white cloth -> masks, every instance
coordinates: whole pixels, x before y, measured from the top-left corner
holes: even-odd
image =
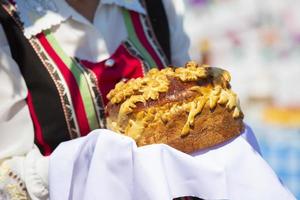
[[[205,199],[258,200],[286,200],[295,199],[291,193],[282,185],[276,175],[255,149],[249,143],[256,146],[256,140],[248,126],[246,131],[240,136],[222,145],[195,153],[191,156],[183,153],[163,144],[151,145],[137,148],[133,140],[125,136],[103,129],[93,131],[89,136],[61,144],[53,153],[50,160],[49,178],[50,196],[51,200],[63,200],[67,199],[78,200],[104,199],[109,200],[119,199],[126,200],[170,200],[177,197],[188,196],[193,196]],[[252,138],[248,143],[245,139]]]
[[[49,0],[45,1],[31,0],[16,0],[17,5],[21,15],[21,20],[25,22],[25,33],[28,38],[38,33],[47,28],[51,28],[56,38],[66,53],[70,56],[94,62],[97,62],[107,58],[112,54],[123,40],[127,38],[127,34],[123,20],[120,7],[124,7],[137,12],[145,13],[138,0],[102,0],[97,9],[93,23],[88,21],[72,8],[63,0]],[[2,27],[0,24],[0,171],[2,166],[9,166],[11,170],[20,175],[21,179],[25,182],[28,191],[32,199],[48,199],[48,194],[47,185],[48,159],[41,156],[34,145],[34,131],[32,122],[25,99],[27,95],[27,90],[25,82],[16,63],[11,57],[8,43]],[[163,0],[169,22],[171,35],[171,42],[172,64],[180,66],[189,58],[188,53],[189,42],[182,25],[183,15],[182,0]],[[26,16],[28,13],[31,15],[27,20]],[[35,8],[42,12],[36,13]],[[2,190],[0,181],[0,192]]]

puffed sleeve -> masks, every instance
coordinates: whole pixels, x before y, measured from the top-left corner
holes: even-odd
[[[177,66],[181,66],[187,62],[190,58],[188,53],[190,45],[190,42],[188,37],[184,28],[184,15],[185,11],[184,7],[184,2],[181,0],[163,0],[164,6],[166,11],[169,24],[170,32],[171,55],[172,59],[170,64]]]
[[[11,57],[5,36],[2,28],[0,25],[0,197],[7,199],[48,199],[48,158],[42,156],[37,148],[34,144],[34,130],[28,107],[26,102],[27,90],[25,82],[16,63]]]

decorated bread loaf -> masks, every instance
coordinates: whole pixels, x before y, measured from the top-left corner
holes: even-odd
[[[127,135],[133,138],[139,146],[157,143],[162,143],[167,144],[183,152],[190,153],[213,146],[229,140],[239,135],[244,129],[243,116],[237,95],[231,90],[230,81],[231,78],[228,72],[219,68],[215,68],[206,66],[199,66],[193,61],[186,63],[185,67],[173,68],[169,67],[162,70],[154,69],[150,70],[144,77],[121,82],[117,84],[113,90],[107,95],[109,102],[106,108],[108,128],[116,132]]]

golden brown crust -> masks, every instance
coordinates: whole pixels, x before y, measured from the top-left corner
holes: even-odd
[[[136,141],[138,146],[142,146],[150,144],[155,144],[162,143],[167,144],[181,151],[187,153],[191,153],[203,149],[214,146],[229,140],[236,137],[242,133],[244,129],[244,126],[242,118],[234,119],[232,116],[232,110],[230,111],[224,108],[224,106],[217,106],[213,111],[206,105],[201,114],[196,116],[194,125],[187,136],[181,136],[181,130],[186,122],[188,116],[188,112],[180,112],[171,120],[166,123],[157,124],[153,124],[149,123],[147,127],[143,131],[143,135]],[[115,111],[111,110],[114,114],[118,110],[116,105],[116,107],[114,107]],[[134,119],[134,114],[133,114],[127,118],[130,119]]]
[[[184,152],[189,153],[219,144],[237,136],[244,130],[243,119],[243,115],[240,109],[237,97],[230,89],[230,76],[228,72],[217,68],[195,68],[193,65],[191,68],[174,71],[174,69],[168,69],[162,72],[155,71],[144,79],[140,79],[136,81],[139,86],[144,87],[142,91],[135,87],[134,80],[128,83],[123,83],[110,93],[109,98],[113,100],[107,105],[107,114],[108,128],[127,135],[136,140],[138,146],[157,143],[164,143]],[[155,84],[161,91],[150,94],[145,89],[149,89],[148,85]],[[157,80],[152,81],[153,75],[157,75],[163,82],[163,86],[157,86]],[[177,71],[180,75],[176,74]]]
[[[191,153],[203,149],[217,145],[235,137],[239,135],[243,132],[244,128],[243,122],[241,118],[235,120],[232,116],[232,111],[229,111],[222,106],[218,106],[212,111],[207,107],[203,110],[202,114],[196,116],[194,125],[189,134],[185,137],[174,137],[168,140],[167,144],[173,147],[186,153]],[[171,123],[167,125],[166,133],[171,134],[176,131],[173,127],[179,127],[183,126],[185,122],[185,117],[183,112],[181,116],[174,125],[171,121]]]

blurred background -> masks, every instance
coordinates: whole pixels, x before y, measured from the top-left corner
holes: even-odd
[[[300,200],[300,0],[294,0],[191,0],[185,0],[186,6],[186,15],[185,26],[191,39],[191,49],[190,53],[193,60],[205,64],[226,69],[231,73],[233,90],[239,95],[245,116],[245,120],[252,128],[258,138],[262,154],[265,159],[275,171],[282,181],[293,193]]]

